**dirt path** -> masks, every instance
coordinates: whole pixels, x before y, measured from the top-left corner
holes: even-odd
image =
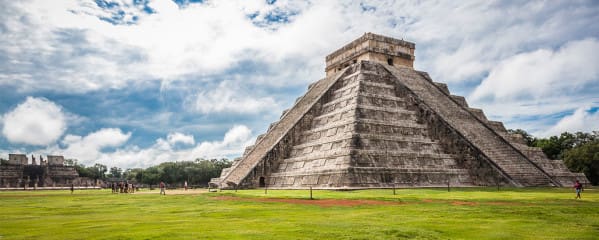
[[[168,189],[164,192],[168,195],[196,195],[206,193],[209,191],[206,189],[190,189],[186,190],[182,189]],[[160,190],[159,189],[156,189],[152,190],[145,190],[133,193],[136,194],[156,194],[156,195],[160,194]]]
[[[405,203],[391,201],[373,200],[363,200],[341,199],[316,199],[312,200],[308,199],[296,199],[274,198],[246,198],[227,196],[218,196],[213,199],[222,200],[247,201],[264,202],[272,202],[287,203],[296,204],[311,205],[315,205],[323,207],[346,206],[350,207],[354,206],[367,205],[399,205]]]

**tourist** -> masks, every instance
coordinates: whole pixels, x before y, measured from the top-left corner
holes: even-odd
[[[184,188],[186,192],[188,188],[188,186],[187,181],[184,182]]]
[[[160,184],[160,192],[161,196],[162,194],[166,195],[165,190],[165,186],[164,182],[161,181]]]
[[[72,182],[70,188],[71,194],[73,194],[74,190],[74,185]]]
[[[581,183],[580,184],[579,180],[576,180],[575,184],[574,185],[575,191],[576,189],[576,194],[577,194],[575,198],[576,199],[581,199],[581,195],[580,194],[582,190],[583,192],[583,187]]]

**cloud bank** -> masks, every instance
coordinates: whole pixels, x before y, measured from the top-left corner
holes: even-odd
[[[599,111],[591,112],[589,108],[585,107],[577,108],[573,114],[565,116],[556,124],[545,132],[542,134],[546,136],[544,137],[558,135],[564,132],[576,132],[580,131],[585,132],[599,131]]]
[[[67,135],[62,139],[61,144],[56,144],[47,148],[34,150],[30,154],[46,153],[50,154],[63,155],[67,158],[77,159],[80,164],[91,165],[95,163],[100,163],[109,166],[121,166],[130,168],[137,167],[147,167],[168,161],[194,160],[198,158],[229,158],[240,155],[244,147],[252,143],[254,138],[250,129],[242,125],[236,125],[227,131],[222,140],[210,141],[203,141],[195,144],[192,136],[179,133],[172,133],[163,138],[156,139],[153,145],[144,148],[133,145],[126,145],[132,134],[115,128],[98,130],[85,136]],[[176,146],[182,142],[186,147]]]
[[[596,66],[599,61],[599,43],[597,39],[592,38],[579,41],[572,41],[555,51],[548,49],[540,49],[535,51],[518,54],[502,61],[490,71],[489,76],[470,94],[470,99],[477,100],[490,98],[494,101],[502,101],[518,99],[532,99],[537,100],[559,95],[563,96],[578,93],[589,84],[593,83],[599,79],[599,70]]]
[[[416,69],[427,71],[435,81],[448,83],[451,93],[466,96],[470,106],[482,108],[491,119],[504,121],[507,128],[523,128],[540,136],[564,130],[592,130],[599,104],[599,58],[599,5],[591,1],[530,1],[524,2],[470,1],[303,1],[215,0],[198,3],[150,0],[146,1],[33,0],[29,1],[6,1],[0,11],[0,84],[3,144],[19,151],[34,151],[41,147],[83,158],[86,162],[99,161],[124,167],[206,156],[231,156],[241,153],[252,131],[260,133],[304,92],[308,84],[324,77],[324,56],[368,31],[416,42]],[[31,121],[24,116],[32,114],[49,121]],[[38,138],[26,133],[36,128],[40,128]],[[31,100],[26,96],[44,96],[32,98],[30,108],[20,107]]]
[[[2,118],[3,122],[2,133],[7,140],[13,143],[22,143],[32,145],[47,145],[56,141],[64,133],[67,128],[67,117],[60,106],[44,98],[27,97],[26,100],[17,106],[11,111],[4,114]]]

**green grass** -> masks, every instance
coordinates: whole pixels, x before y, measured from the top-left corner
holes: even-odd
[[[72,195],[67,191],[54,191],[0,192],[0,239],[272,239],[596,239],[599,235],[599,192],[596,188],[583,191],[583,200],[575,200],[572,189],[545,188],[519,189],[466,188],[452,188],[451,193],[444,189],[399,189],[396,196],[389,190],[333,191],[318,190],[313,192],[316,199],[354,200],[373,200],[388,204],[366,204],[355,206],[331,206],[323,207],[318,205],[280,202],[302,199],[309,203],[309,190],[269,190],[266,196],[262,190],[243,190],[191,195],[125,194],[111,194],[109,190],[95,190],[77,191]],[[279,200],[267,200],[263,198],[275,198]]]

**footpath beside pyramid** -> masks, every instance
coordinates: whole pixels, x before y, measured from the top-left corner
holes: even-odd
[[[476,186],[505,185],[522,187],[527,186],[570,186],[575,180],[588,181],[582,173],[570,173],[561,160],[549,160],[540,149],[528,147],[520,136],[508,133],[501,122],[489,121],[481,110],[468,107],[464,97],[450,95],[446,84],[433,82],[427,73],[413,70],[415,44],[408,42],[370,33],[366,34],[326,57],[326,77],[310,85],[306,94],[298,99],[291,109],[284,111],[279,121],[271,124],[267,132],[257,138],[255,145],[247,147],[244,155],[229,168],[223,170],[220,177],[212,179],[211,186],[222,188],[297,188],[346,189],[404,187],[464,186]]]

